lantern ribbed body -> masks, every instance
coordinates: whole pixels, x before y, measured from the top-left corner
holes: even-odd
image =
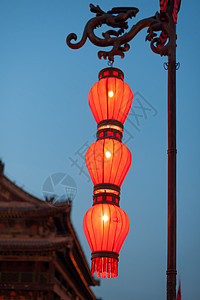
[[[131,165],[131,154],[128,148],[122,142],[123,130],[123,126],[131,107],[133,99],[133,94],[129,86],[123,80],[123,72],[115,68],[109,68],[102,70],[99,74],[99,81],[93,85],[89,93],[89,104],[97,124],[97,141],[90,146],[85,155],[86,164],[94,186],[93,205],[86,213],[83,220],[83,226],[84,232],[92,253],[91,257],[92,261],[92,275],[104,278],[112,278],[118,276],[118,258],[121,248],[129,230],[129,220],[127,214],[119,207],[120,195],[120,188],[128,172]]]
[[[100,205],[95,205],[90,208],[86,213],[83,220],[83,229],[92,252],[97,251],[112,251],[118,253],[120,250],[129,230],[129,220],[127,214],[119,207],[115,205],[107,204],[98,204]]]
[[[93,252],[110,251],[119,254],[120,250],[129,230],[129,220],[127,214],[119,207],[115,205],[109,204],[98,204],[89,209],[86,213],[83,220],[83,227],[85,235],[91,250]],[[103,273],[104,271],[106,277],[115,277],[114,274],[117,270],[116,258],[110,257],[109,265],[113,266],[114,269],[106,269],[106,264],[102,264],[105,262],[105,257],[100,260],[98,256],[96,260],[95,259],[95,263],[98,268],[97,273],[99,272],[101,264]],[[95,268],[92,273],[95,274]]]
[[[120,187],[130,167],[131,163],[131,154],[129,150],[123,143],[117,140],[106,138],[108,139],[102,139],[97,141],[90,146],[86,153],[85,158],[86,165],[89,172],[94,185],[102,183],[109,183],[117,185]]]
[[[113,77],[108,77],[102,79],[94,84],[89,93],[89,104],[94,117],[97,123],[103,120],[110,119],[119,120],[123,125],[127,117],[131,107],[133,99],[133,94],[128,84],[120,79]],[[111,95],[110,92],[114,92]]]

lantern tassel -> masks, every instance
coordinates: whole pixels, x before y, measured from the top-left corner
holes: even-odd
[[[113,278],[118,276],[118,259],[110,257],[94,257],[96,258],[92,258],[92,263],[91,270],[92,276],[94,276],[104,278]]]

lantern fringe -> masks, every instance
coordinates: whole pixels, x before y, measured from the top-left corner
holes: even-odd
[[[92,265],[91,270],[92,276],[94,276],[104,278],[113,278],[118,276],[118,259],[109,257],[95,257],[97,258],[92,258]]]

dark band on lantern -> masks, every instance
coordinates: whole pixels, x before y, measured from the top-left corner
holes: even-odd
[[[112,204],[118,206],[119,206],[120,196],[116,195],[112,193],[100,193],[96,195],[94,193],[93,198],[93,205],[104,204],[104,203],[107,204]]]
[[[114,184],[106,183],[101,183],[103,184],[98,184],[94,186],[94,192],[100,189],[110,189],[116,191],[120,194],[120,187]]]
[[[99,128],[107,125],[113,125],[120,128],[119,130],[121,129],[123,133],[123,128],[124,128],[123,124],[119,121],[112,119],[105,119],[107,120],[103,120],[99,122],[97,126],[97,130],[101,129]]]
[[[105,184],[98,184],[94,186],[93,199],[93,205],[101,204],[105,203],[107,204],[111,204],[119,206],[120,196],[120,187],[116,185],[112,184],[108,184],[104,183]]]
[[[97,128],[97,132],[96,134],[97,140],[106,138],[115,139],[121,142],[123,135],[123,124],[120,122],[116,120],[110,119],[106,120],[104,120],[98,123]]]
[[[117,140],[121,142],[122,141],[123,133],[117,130],[118,129],[108,128],[103,128],[99,130],[98,130],[96,134],[97,140],[108,138]]]
[[[91,255],[91,259],[99,257],[108,257],[112,258],[117,259],[118,262],[119,258],[119,254],[115,252],[109,251],[94,251],[96,252],[92,252]]]
[[[99,80],[104,78],[111,77],[115,77],[122,80],[124,79],[124,74],[121,70],[117,68],[110,67],[108,68],[102,69],[99,73],[98,77],[99,79]]]

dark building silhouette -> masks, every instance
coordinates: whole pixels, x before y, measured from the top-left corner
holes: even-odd
[[[40,300],[55,299],[92,300],[97,299],[89,287],[99,285],[99,283],[91,275],[86,259],[70,220],[71,202],[67,201],[62,203],[54,203],[50,201],[43,201],[29,194],[17,186],[6,177],[3,172],[4,166],[0,161],[0,300],[15,299],[35,299]]]

